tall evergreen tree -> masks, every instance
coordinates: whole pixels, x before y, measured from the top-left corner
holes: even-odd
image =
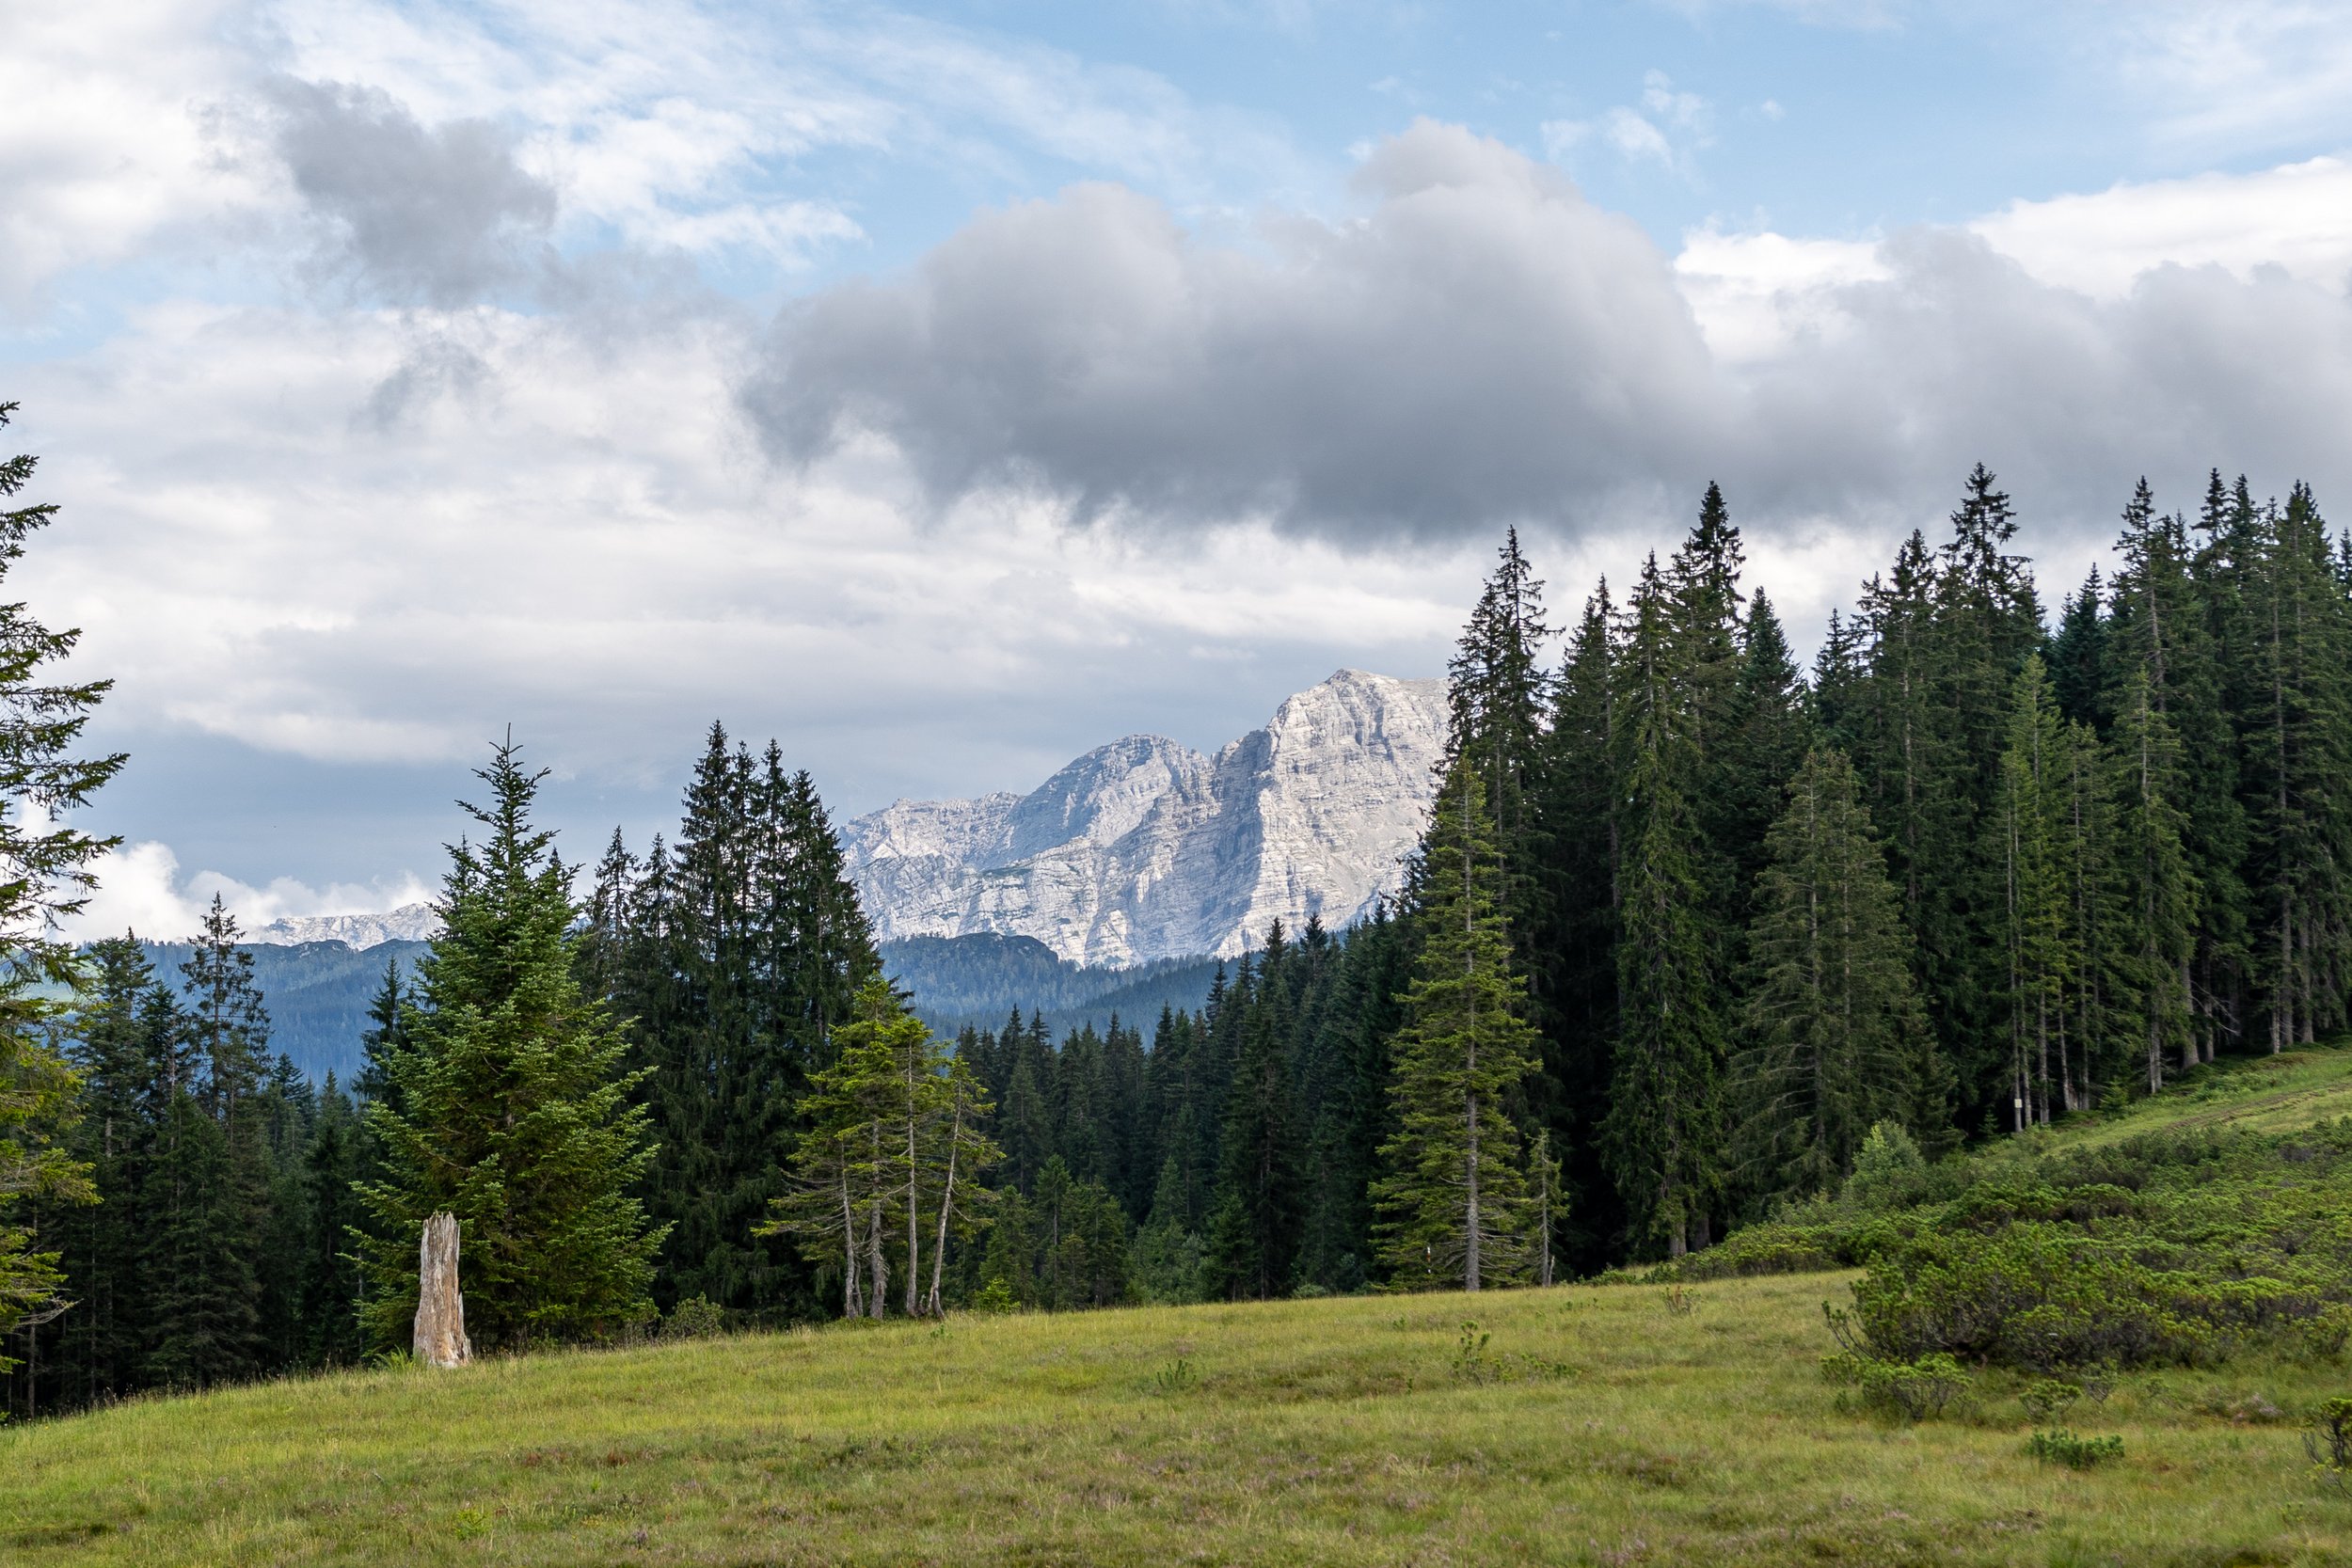
[[[390,1063],[396,1101],[373,1101],[366,1115],[384,1149],[386,1175],[361,1194],[383,1229],[356,1237],[368,1278],[367,1324],[375,1345],[404,1345],[416,1299],[416,1236],[427,1216],[446,1210],[459,1220],[469,1334],[485,1350],[606,1336],[649,1314],[653,1258],[661,1239],[630,1192],[650,1160],[644,1112],[628,1101],[639,1080],[622,1069],[626,1043],[601,1004],[582,997],[573,968],[577,910],[569,892],[570,872],[551,851],[552,833],[532,824],[532,806],[543,774],[523,771],[509,740],[476,775],[489,788],[489,804],[464,808],[485,832],[484,844],[457,844],[437,909],[444,927],[417,971],[420,1003],[406,1015],[411,1045]]]
[[[1947,1080],[1912,983],[1910,939],[1851,764],[1837,751],[1815,750],[1786,790],[1787,809],[1768,836],[1769,863],[1758,879],[1756,914],[1749,935],[1750,985],[1744,1010],[1746,1043],[1736,1060],[1732,1100],[1739,1112],[1737,1146],[1750,1191],[1765,1198],[1831,1190],[1844,1178],[1870,1128],[1884,1121],[1933,1136],[1947,1123]]]
[[[1615,784],[1618,756],[1613,606],[1604,580],[1585,603],[1555,686],[1543,804],[1547,855],[1528,981],[1543,1039],[1543,1062],[1529,1089],[1534,1117],[1549,1132],[1574,1207],[1562,1231],[1563,1244],[1579,1268],[1598,1268],[1622,1220],[1622,1209],[1600,1155],[1597,1130],[1605,1112],[1617,1022],[1618,980],[1616,952],[1621,853]]]
[[[2006,964],[2012,1131],[2049,1118],[2052,1085],[2065,1082],[2065,1000],[2079,973],[2079,955],[2071,939],[2059,829],[2064,814],[2066,733],[2039,655],[2030,657],[2014,682],[2012,710],[1992,824],[2005,894],[2000,926]]]
[[[122,756],[75,757],[91,712],[111,686],[107,681],[59,682],[55,669],[72,654],[80,633],[47,628],[21,603],[0,605],[0,927],[10,938],[0,960],[0,1080],[10,1091],[0,1097],[0,1339],[35,1318],[61,1311],[55,1258],[24,1221],[26,1204],[66,1206],[92,1199],[87,1173],[61,1143],[72,1118],[73,1081],[47,1029],[61,1008],[54,994],[72,986],[79,974],[72,951],[56,936],[60,923],[84,906],[97,860],[118,843],[55,824],[61,816],[82,806],[122,767]],[[8,505],[31,480],[37,460],[21,454],[0,461],[0,578],[23,558],[31,534],[51,522],[55,504]],[[0,403],[0,429],[18,405]]]
[[[1422,946],[1405,1000],[1406,1023],[1394,1040],[1391,1094],[1395,1131],[1382,1149],[1388,1171],[1374,1185],[1378,1252],[1394,1285],[1427,1289],[1454,1279],[1469,1291],[1518,1280],[1525,1272],[1530,1237],[1522,1140],[1510,1107],[1537,1064],[1537,1036],[1526,1019],[1525,979],[1514,970],[1510,934],[1500,894],[1500,865],[1478,770],[1456,765],[1443,782],[1424,851],[1418,924]]]
[[[2192,1068],[2202,1057],[2192,1025],[2190,965],[2195,952],[2200,887],[2184,847],[2180,749],[2163,712],[2155,706],[2153,684],[2145,669],[2136,673],[2123,691],[2112,745],[2113,794],[2119,807],[2116,844],[2117,900],[2123,938],[2122,956],[2131,1013],[2136,1016],[2149,1093],[2160,1089],[2169,1059]]]
[[[1718,999],[1721,944],[1708,923],[1710,905],[1693,847],[1703,843],[1687,791],[1697,766],[1679,691],[1666,596],[1653,559],[1633,596],[1624,643],[1616,810],[1623,860],[1619,879],[1618,1020],[1609,1108],[1599,1132],[1638,1246],[1662,1243],[1671,1257],[1708,1243],[1723,1190],[1723,1081],[1726,1047]]]
[[[1290,946],[1279,921],[1273,925],[1241,1027],[1236,1062],[1226,1099],[1221,1134],[1219,1179],[1210,1212],[1206,1263],[1214,1285],[1229,1297],[1264,1299],[1289,1293],[1303,1221],[1299,1136],[1288,1060],[1295,1013],[1289,971]]]

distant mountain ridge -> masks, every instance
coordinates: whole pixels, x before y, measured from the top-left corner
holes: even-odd
[[[841,833],[848,866],[881,941],[984,933],[1029,937],[1073,964],[1118,967],[1198,956],[1232,957],[1259,942],[1274,918],[1297,927],[1312,915],[1338,930],[1395,889],[1424,825],[1448,728],[1445,684],[1344,670],[1283,702],[1267,725],[1228,744],[1213,758],[1160,736],[1135,735],[1085,753],[1025,797],[1001,792],[965,800],[899,802],[845,824]]]
[[[253,978],[271,1020],[271,1050],[284,1053],[306,1076],[317,1082],[331,1070],[346,1085],[362,1064],[361,1036],[368,1027],[368,1011],[391,965],[408,979],[427,949],[424,942],[394,938],[359,949],[339,940],[306,942],[248,943],[244,947],[255,959]],[[189,995],[183,970],[192,951],[189,942],[143,943],[157,976],[185,1000]]]
[[[358,952],[389,942],[426,942],[440,932],[440,921],[430,904],[419,902],[380,913],[353,913],[315,916],[280,917],[245,935],[246,942],[263,945],[289,946],[319,942],[340,942]]]
[[[1105,1031],[1114,1019],[1151,1033],[1163,1008],[1195,1012],[1204,1006],[1220,961],[1210,958],[1173,958],[1123,968],[1088,968],[1058,958],[1032,938],[984,933],[954,938],[919,937],[881,943],[878,951],[885,973],[896,985],[912,992],[912,1008],[936,1034],[951,1038],[966,1024],[992,1031],[1002,1029],[1012,1012],[1039,1018],[1057,1039],[1084,1025]]]

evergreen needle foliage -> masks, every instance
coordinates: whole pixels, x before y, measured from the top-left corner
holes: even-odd
[[[1911,942],[1851,765],[1841,752],[1824,748],[1810,752],[1788,790],[1788,809],[1767,837],[1768,864],[1758,879],[1756,916],[1748,935],[1747,1044],[1733,1065],[1742,1176],[1758,1191],[1816,1192],[1833,1190],[1851,1168],[1869,1130],[1884,1121],[1931,1134],[1946,1124],[1946,1074],[1913,987]]]
[[[1423,943],[1405,1002],[1406,1019],[1393,1048],[1391,1095],[1397,1132],[1380,1149],[1390,1171],[1375,1184],[1379,1253],[1397,1284],[1426,1288],[1455,1282],[1468,1291],[1518,1281],[1528,1269],[1530,1219],[1521,1136],[1509,1108],[1535,1066],[1536,1032],[1525,1018],[1525,982],[1513,971],[1509,930],[1497,895],[1501,873],[1480,774],[1458,764],[1442,785],[1421,871],[1419,915]]]
[[[354,1231],[369,1286],[362,1315],[374,1344],[405,1348],[416,1304],[417,1236],[425,1218],[445,1210],[459,1219],[468,1333],[481,1349],[518,1349],[534,1343],[607,1337],[652,1316],[653,1259],[662,1238],[632,1189],[651,1162],[646,1110],[630,1100],[645,1074],[623,1069],[627,1041],[602,1005],[584,996],[573,972],[578,942],[568,870],[551,851],[552,832],[533,827],[530,811],[542,773],[524,772],[509,740],[476,775],[489,790],[489,804],[464,808],[485,832],[482,844],[458,843],[437,911],[445,927],[419,967],[416,999],[403,1010],[404,1044],[385,1064],[394,1096],[369,1105],[368,1125],[383,1148],[384,1174],[362,1190],[377,1227]]]
[[[58,823],[58,816],[81,806],[123,766],[121,754],[87,759],[73,754],[93,709],[111,687],[107,681],[58,682],[54,669],[72,653],[80,633],[50,630],[21,603],[0,604],[0,937],[6,941],[0,955],[0,1340],[21,1325],[65,1310],[56,1251],[42,1243],[26,1221],[32,1204],[75,1205],[94,1199],[87,1164],[73,1158],[62,1142],[75,1117],[76,1085],[52,1035],[61,1009],[46,989],[72,985],[80,972],[71,947],[56,938],[60,921],[81,909],[94,881],[93,863],[119,841],[93,837]],[[37,460],[20,455],[0,460],[0,578],[23,558],[31,536],[53,520],[55,504],[8,505],[31,480]],[[0,429],[18,405],[0,403]],[[0,1371],[14,1364],[0,1354]]]

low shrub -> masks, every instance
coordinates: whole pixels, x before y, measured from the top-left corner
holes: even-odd
[[[2074,1156],[1984,1158],[1985,1177],[1946,1204],[1915,1212],[1908,1224],[1886,1220],[1856,1254],[1867,1272],[1854,1286],[1853,1322],[1864,1351],[1884,1360],[1907,1360],[1934,1352],[2047,1374],[2073,1368],[2217,1364],[2251,1344],[2292,1354],[2334,1357],[2352,1340],[2352,1127],[2341,1124],[2282,1139],[2205,1132],[2145,1139]]]
[[[1942,1416],[1953,1401],[1966,1392],[1971,1383],[1968,1374],[1953,1356],[1938,1353],[1907,1361],[1887,1360],[1843,1351],[1823,1358],[1823,1376],[1851,1389],[1864,1408],[1913,1423]]]
[[[2122,1458],[2124,1449],[2121,1435],[2085,1437],[2064,1429],[2033,1432],[2026,1441],[2026,1450],[2028,1456],[2044,1463],[2057,1464],[2075,1470],[2084,1470]]]
[[[1658,1283],[1689,1282],[1797,1273],[1824,1272],[1851,1264],[1849,1227],[1763,1224],[1737,1231],[1720,1244],[1661,1266],[1647,1276]]]
[[[2327,1401],[2312,1417],[2304,1433],[2305,1448],[2319,1477],[2339,1491],[2352,1491],[2352,1399],[2337,1398]]]
[[[2038,1379],[2021,1391],[2019,1398],[2029,1416],[2038,1421],[2050,1421],[2060,1416],[2081,1398],[2084,1392],[2083,1385],[2058,1379]]]
[[[711,1302],[704,1295],[699,1294],[678,1302],[660,1323],[660,1336],[664,1341],[710,1338],[724,1332],[726,1325],[725,1310]]]

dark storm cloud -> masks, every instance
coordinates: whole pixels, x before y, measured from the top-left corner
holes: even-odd
[[[310,210],[328,230],[321,258],[330,271],[354,277],[373,293],[397,302],[450,307],[470,302],[516,277],[532,240],[548,231],[556,213],[555,192],[516,166],[511,139],[491,120],[464,119],[428,129],[396,101],[376,88],[281,79],[269,91],[279,115],[275,144]]]
[[[1263,512],[1313,530],[1430,536],[1494,517],[1552,513],[1565,497],[1600,497],[1688,468],[1720,439],[1728,409],[1692,317],[1651,243],[1630,221],[1588,205],[1560,175],[1456,129],[1425,124],[1376,150],[1359,175],[1374,208],[1362,223],[1335,227],[1295,221],[1270,231],[1264,255],[1215,247],[1188,239],[1158,203],[1117,186],[1089,185],[982,218],[939,247],[904,279],[829,291],[787,311],[744,400],[778,454],[805,462],[857,430],[884,434],[903,450],[936,499],[1002,481],[1041,483],[1089,513],[1125,506],[1156,515],[1215,519]]]
[[[2214,463],[2281,490],[2292,474],[2352,489],[2340,431],[2352,424],[2352,312],[2342,295],[2276,275],[2167,268],[2143,276],[2130,296],[2106,302],[2039,282],[1973,235],[1947,230],[1899,234],[1882,248],[1888,279],[1818,291],[1826,315],[1759,363],[1727,367],[1711,355],[1663,254],[1634,224],[1593,207],[1556,172],[1460,129],[1424,123],[1380,146],[1360,171],[1367,215],[1342,225],[1282,219],[1249,251],[1196,241],[1158,203],[1116,186],[1089,185],[979,218],[900,278],[834,289],[786,309],[741,396],[775,456],[806,464],[862,433],[895,443],[938,503],[991,484],[1026,485],[1143,527],[1209,525],[1254,515],[1324,536],[1432,540],[1534,518],[1570,531],[1681,512],[1708,477],[1722,478],[1749,520],[1933,521],[1975,460],[1994,466],[2041,524],[2106,529],[2140,472],[2184,486]]]

